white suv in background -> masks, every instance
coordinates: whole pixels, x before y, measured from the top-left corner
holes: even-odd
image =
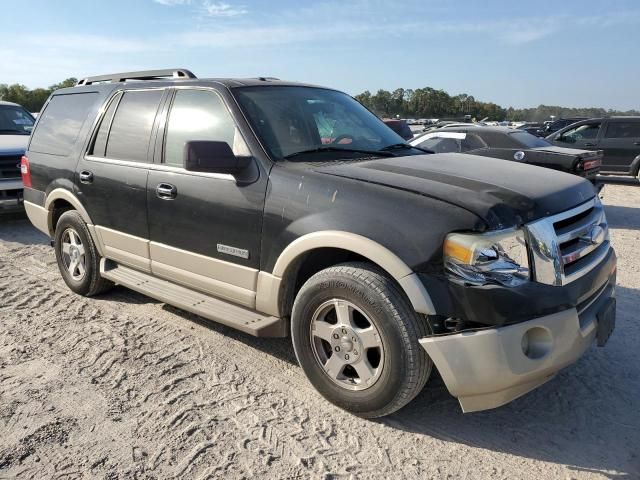
[[[23,187],[20,169],[21,158],[26,150],[29,137],[35,122],[34,117],[20,105],[10,102],[0,101],[0,209],[15,208],[21,206]]]

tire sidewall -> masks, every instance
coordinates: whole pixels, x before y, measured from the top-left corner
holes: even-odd
[[[65,282],[70,289],[76,293],[83,295],[87,295],[90,291],[94,278],[98,273],[98,261],[93,243],[85,223],[76,211],[70,211],[64,213],[60,218],[56,226],[55,235],[55,254],[60,272]],[[80,280],[74,280],[64,265],[62,251],[62,238],[65,231],[70,228],[73,229],[79,236],[85,250],[85,276]]]
[[[407,366],[406,353],[400,330],[401,326],[395,320],[397,313],[391,302],[349,274],[339,273],[330,276],[321,274],[311,278],[300,291],[295,301],[292,316],[292,337],[295,353],[302,368],[313,385],[322,395],[335,404],[354,413],[380,410],[393,401],[402,385]],[[371,387],[363,390],[349,390],[339,386],[328,377],[314,355],[310,335],[310,323],[316,310],[324,303],[332,299],[340,299],[350,301],[363,311],[375,325],[380,335],[384,351],[384,360],[383,369],[379,378]]]

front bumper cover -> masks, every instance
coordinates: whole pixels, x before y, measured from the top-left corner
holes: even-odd
[[[607,300],[615,297],[615,274],[609,280],[594,299],[579,307],[581,311],[574,307],[566,310],[508,326],[425,338],[418,340],[437,367],[450,393],[458,399],[464,412],[470,412],[496,408],[513,400],[536,388],[552,378],[557,372],[576,361],[595,340],[597,328],[597,313]],[[523,346],[523,336],[533,329],[537,329],[550,340],[543,355],[532,358],[525,353]]]

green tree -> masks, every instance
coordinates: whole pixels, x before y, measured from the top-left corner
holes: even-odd
[[[49,96],[54,91],[58,89],[73,86],[77,83],[77,78],[69,78],[61,82],[53,85],[47,88],[38,88],[31,90],[25,86],[20,84],[14,84],[10,85],[4,84],[0,84],[0,100],[18,103],[31,112],[39,112]]]

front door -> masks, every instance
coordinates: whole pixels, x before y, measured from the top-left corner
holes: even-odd
[[[105,256],[119,262],[149,272],[148,238],[147,203],[146,189],[149,166],[153,155],[150,148],[153,128],[162,98],[165,93],[162,89],[148,90],[135,90],[118,93],[110,102],[86,156],[80,160],[76,173],[79,198],[85,207],[96,227],[96,231],[104,247]]]
[[[609,119],[607,123],[603,137],[598,147],[604,151],[603,166],[601,170],[624,173],[631,173],[630,168],[633,161],[640,153],[640,120]]]
[[[582,123],[571,128],[565,131],[561,134],[557,134],[553,140],[553,143],[559,146],[570,148],[589,150],[597,150],[602,123],[601,121],[594,121],[592,122]]]
[[[184,169],[183,155],[185,143],[194,140],[226,141],[238,157],[251,155],[236,124],[222,97],[215,90],[195,89],[177,89],[167,116],[160,164],[156,164],[149,174],[147,196],[149,215],[151,267],[153,274],[249,307],[254,307],[257,278],[260,261],[260,244],[263,208],[268,176],[258,171],[253,181],[239,184],[233,176],[191,172]]]

